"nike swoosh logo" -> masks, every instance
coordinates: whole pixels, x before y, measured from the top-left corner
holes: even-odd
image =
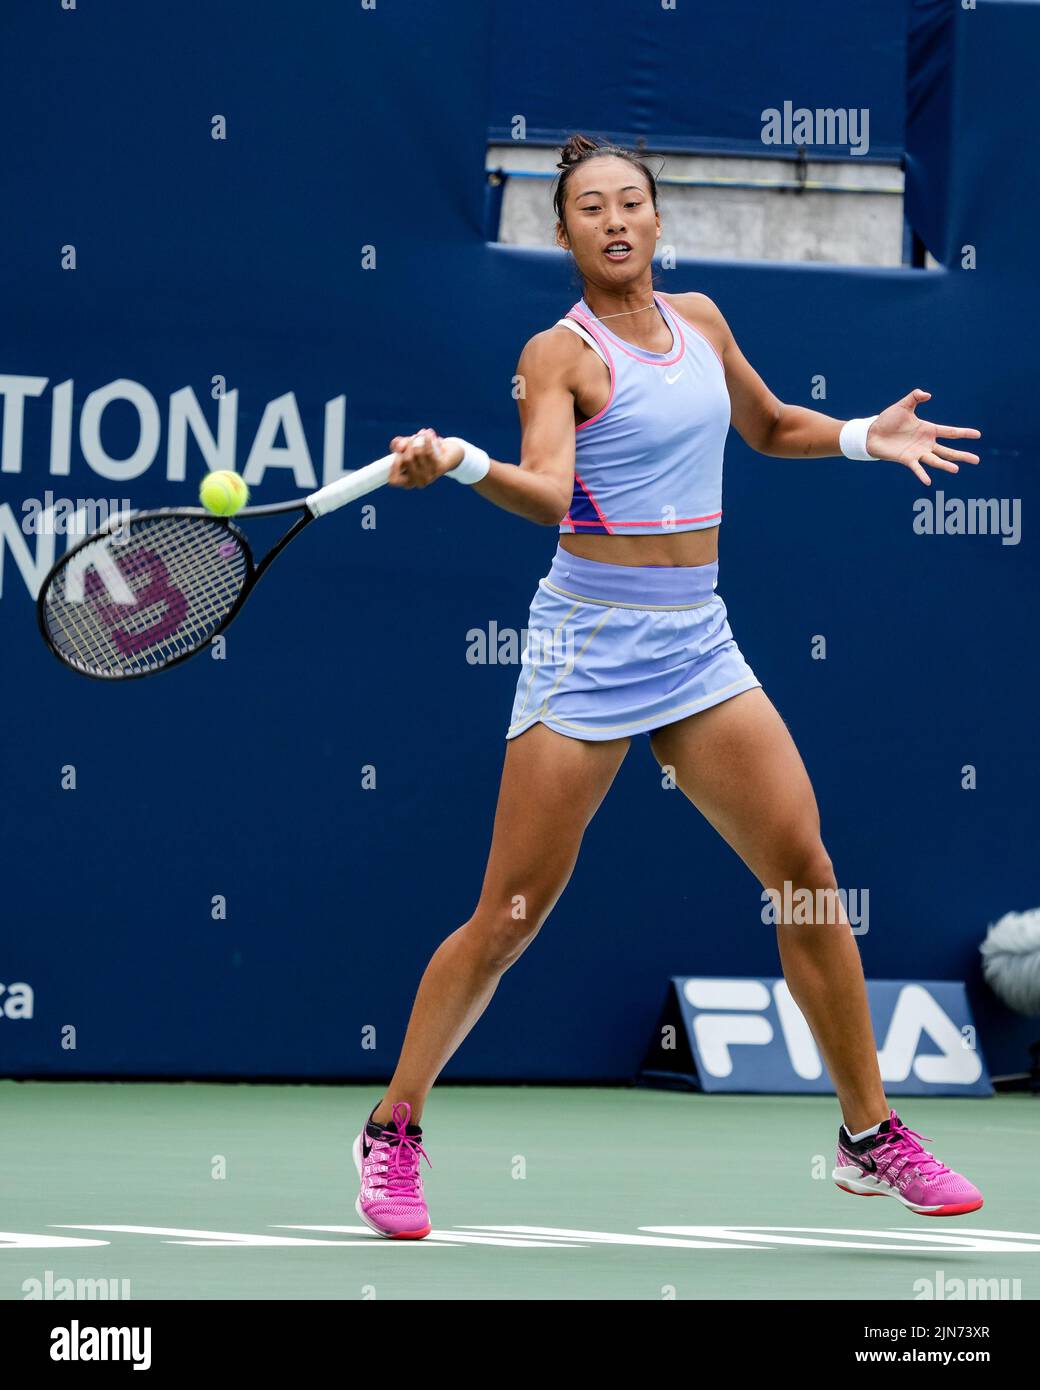
[[[865,1155],[856,1157],[856,1161],[866,1173],[875,1173],[878,1171],[876,1162],[873,1158]]]
[[[363,1138],[363,1157],[367,1158],[371,1151],[372,1145],[367,1142],[367,1135],[363,1133],[362,1140]]]
[[[665,378],[666,383],[670,385],[675,383],[683,374],[682,368],[674,377],[666,373]]]

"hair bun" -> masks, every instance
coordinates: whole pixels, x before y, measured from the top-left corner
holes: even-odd
[[[566,169],[588,157],[601,148],[595,141],[580,133],[571,135],[562,148],[557,167],[561,169]]]

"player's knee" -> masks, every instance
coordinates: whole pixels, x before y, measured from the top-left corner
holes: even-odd
[[[764,888],[783,891],[785,884],[793,890],[804,889],[832,889],[837,886],[832,861],[822,841],[817,837],[794,838],[777,857],[772,872],[761,879]]]
[[[482,902],[465,928],[484,964],[494,969],[505,970],[515,962],[534,938],[548,914],[550,905],[544,902],[530,901],[525,895],[517,894],[505,903],[490,905]]]
[[[800,861],[799,867],[805,887],[832,889],[837,887],[832,860],[822,842],[818,839],[806,849]]]

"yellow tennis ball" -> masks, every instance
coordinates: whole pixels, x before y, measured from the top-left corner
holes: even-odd
[[[202,481],[199,491],[200,500],[205,507],[216,515],[231,516],[238,512],[249,501],[249,490],[241,476],[230,470],[221,470],[208,473]]]

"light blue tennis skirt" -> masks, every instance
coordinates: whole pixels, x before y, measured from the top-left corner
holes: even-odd
[[[558,548],[547,576],[540,581],[531,609],[507,740],[539,721],[560,733],[582,740],[607,740],[651,731],[761,685],[735,644],[722,598],[715,591],[718,563],[692,567],[630,567],[585,560]]]

